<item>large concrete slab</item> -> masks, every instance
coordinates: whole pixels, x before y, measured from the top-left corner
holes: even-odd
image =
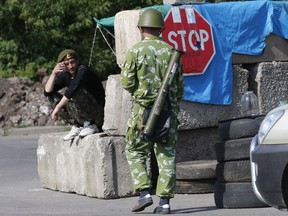
[[[217,126],[218,125],[218,121],[228,119],[234,118],[241,117],[241,96],[246,92],[248,88],[248,84],[247,80],[249,75],[247,70],[242,68],[238,65],[233,66],[233,75],[232,98],[232,105],[217,105],[197,103],[192,102],[188,101],[181,101],[180,105],[181,111],[178,117],[179,117],[180,124],[179,129],[181,130],[185,130],[201,128]]]
[[[251,71],[250,84],[253,88],[254,93],[258,96],[260,114],[266,114],[272,109],[277,107],[288,103],[288,62],[264,62],[256,65]]]
[[[216,160],[215,145],[216,142],[219,141],[218,134],[218,127],[211,127],[209,128],[194,129],[188,130],[183,130],[179,131],[178,142],[177,140],[176,151],[176,162],[192,161],[197,160]]]
[[[262,55],[256,56],[250,55],[246,55],[234,53],[232,56],[232,63],[235,64],[247,64],[264,62],[281,61],[288,61],[288,52],[287,54],[288,46],[288,40],[286,39],[273,34],[271,34],[265,39],[266,45]]]
[[[114,27],[115,37],[115,42],[116,54],[117,64],[119,65],[123,64],[125,59],[127,50],[133,45],[141,41],[141,36],[140,32],[137,27],[138,19],[139,21],[140,10],[128,10],[126,11],[122,11],[116,14],[115,17]]]
[[[39,138],[37,152],[38,172],[42,187],[54,190],[66,192],[71,192],[92,197],[102,198],[104,199],[130,196],[133,192],[131,177],[127,161],[125,155],[125,142],[124,137],[119,136],[111,137],[104,136],[104,134],[94,134],[81,139],[77,137],[72,141],[62,141],[63,133],[52,133],[50,134],[42,134]]]
[[[123,89],[120,80],[120,75],[110,75],[106,83],[106,100],[104,112],[104,123],[102,128],[107,134],[112,135],[125,135],[127,127],[127,123],[132,107],[132,98],[129,92]]]

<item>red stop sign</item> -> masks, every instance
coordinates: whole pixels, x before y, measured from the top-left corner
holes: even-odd
[[[186,53],[182,56],[183,70],[183,75],[194,75],[203,74],[216,53],[214,45],[213,35],[211,26],[205,18],[195,10],[196,9],[191,6],[180,7],[172,7],[168,13],[165,18],[165,28],[162,34],[163,39],[172,46],[177,49],[184,51]]]

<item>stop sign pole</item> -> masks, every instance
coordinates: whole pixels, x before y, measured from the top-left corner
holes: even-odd
[[[214,43],[212,28],[209,22],[192,6],[178,6],[176,7],[171,7],[165,18],[165,28],[163,32],[162,31],[162,36],[165,41],[176,49],[182,50],[185,54],[182,56],[183,70],[183,75],[199,75],[203,74],[209,65],[213,58],[216,53]]]

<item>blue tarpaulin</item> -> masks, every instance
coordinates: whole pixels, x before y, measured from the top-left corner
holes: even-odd
[[[274,34],[284,38],[288,39],[288,2],[262,1],[249,1],[245,2],[240,2],[210,3],[193,6],[212,26],[216,54],[203,75],[184,76],[185,88],[183,99],[195,102],[223,105],[228,105],[232,103],[232,53],[251,55],[261,55],[266,45],[265,40],[269,34]],[[171,5],[157,6],[162,12],[165,17]]]

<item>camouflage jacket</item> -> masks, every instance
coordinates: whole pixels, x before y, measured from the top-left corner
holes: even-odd
[[[138,43],[128,50],[125,62],[121,70],[121,82],[123,87],[132,94],[134,102],[135,102],[145,107],[151,107],[154,101],[161,86],[162,80],[164,79],[166,70],[168,66],[170,58],[172,54],[172,47],[165,42],[162,38],[153,36],[144,38],[144,40]],[[180,69],[175,77],[170,88],[169,98],[172,106],[172,109],[177,112],[179,111],[178,100],[182,97],[184,89],[183,78],[181,70]]]

